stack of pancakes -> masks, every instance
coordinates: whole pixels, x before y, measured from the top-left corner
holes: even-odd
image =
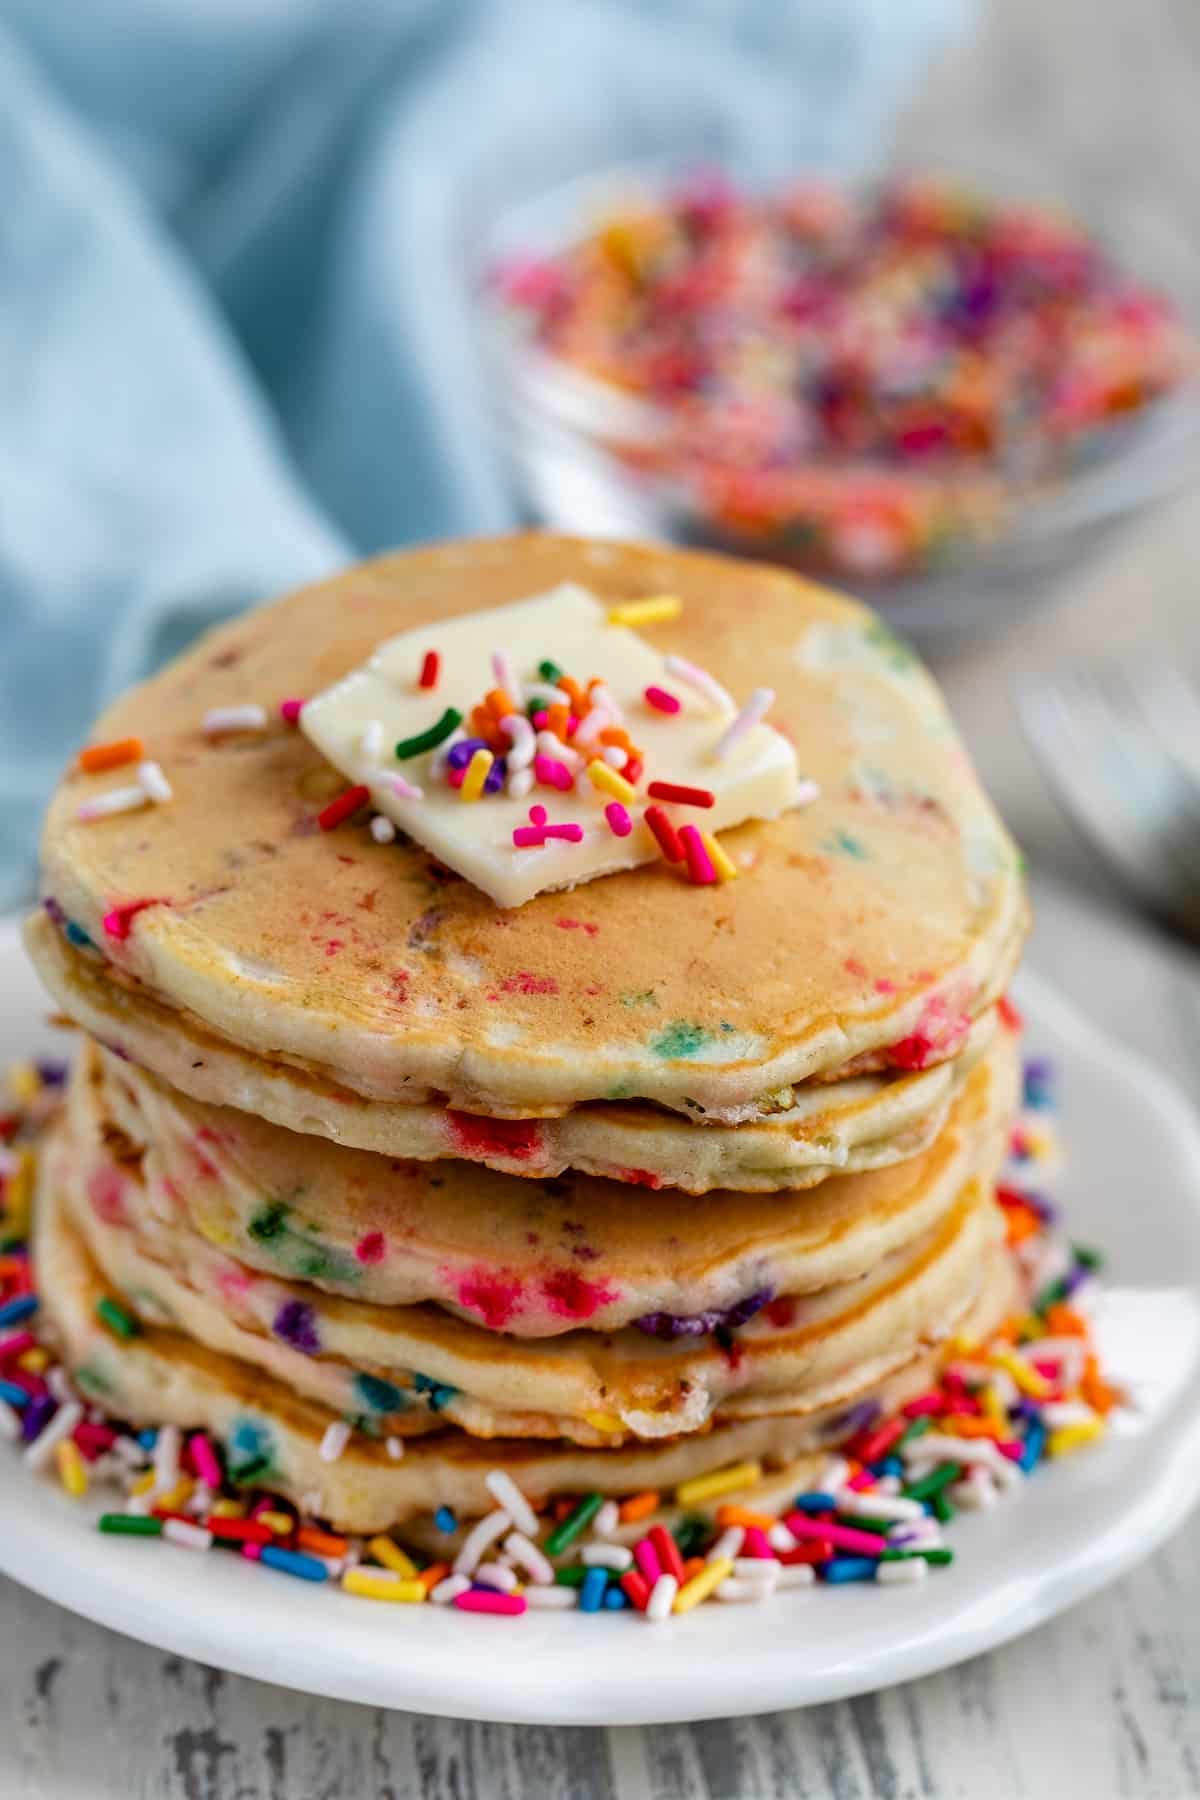
[[[444,1504],[466,1517],[492,1506],[484,1475],[506,1468],[532,1496],[670,1490],[691,1476],[747,1459],[762,1465],[757,1496],[928,1383],[951,1333],[985,1331],[1013,1307],[1014,1284],[993,1195],[1019,1093],[1018,1047],[1002,1002],[1027,925],[1017,854],[974,778],[930,678],[869,612],[787,574],[705,556],[530,536],[436,549],[377,561],[224,627],[109,711],[96,739],[139,738],[170,779],[170,803],[83,823],[78,808],[122,776],[70,773],[52,803],[44,843],[45,908],[28,927],[29,949],[59,1005],[88,1033],[42,1173],[35,1244],[42,1304],[81,1389],[132,1422],[205,1427],[222,1441],[229,1469],[352,1531],[409,1522]],[[738,695],[766,682],[816,799],[778,819],[721,834],[740,878],[703,888],[661,861],[504,911],[410,843],[378,844],[360,822],[322,833],[314,816],[344,782],[276,709],[327,686],[399,631],[490,608],[571,580],[609,604],[670,591],[684,601],[681,618],[642,630],[653,647],[696,660]],[[203,715],[228,704],[268,707],[267,730],[206,739]],[[96,1305],[117,1296],[140,1328],[115,1336]]]

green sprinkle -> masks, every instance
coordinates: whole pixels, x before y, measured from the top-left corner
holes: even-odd
[[[125,1340],[131,1339],[140,1334],[140,1327],[134,1317],[112,1297],[104,1297],[96,1303],[95,1311],[98,1319],[115,1335]]]
[[[954,1461],[941,1464],[920,1480],[908,1484],[901,1489],[902,1497],[922,1501],[931,1500],[947,1486],[961,1478],[963,1473],[962,1466]]]
[[[1095,1249],[1077,1244],[1073,1244],[1072,1249],[1077,1262],[1090,1271],[1095,1271],[1103,1266],[1104,1258],[1103,1253]]]
[[[594,1519],[603,1502],[603,1496],[598,1493],[592,1493],[581,1500],[571,1513],[552,1531],[545,1541],[544,1548],[546,1554],[551,1557],[558,1555],[570,1545]]]
[[[886,1550],[880,1553],[880,1561],[899,1561],[920,1558],[939,1567],[949,1565],[954,1560],[954,1551],[948,1548],[914,1549],[903,1548]]]
[[[708,1032],[696,1022],[677,1020],[668,1025],[649,1041],[649,1048],[653,1054],[664,1059],[685,1059],[696,1055],[708,1041]]]
[[[944,1491],[940,1490],[932,1496],[931,1503],[934,1515],[939,1523],[946,1524],[950,1522],[955,1515],[956,1510],[947,1498]]]
[[[893,1453],[898,1453],[903,1447],[931,1429],[933,1421],[930,1416],[924,1415],[912,1420],[893,1447]]]
[[[686,1558],[697,1553],[713,1538],[714,1532],[712,1521],[702,1515],[694,1514],[683,1517],[676,1525],[672,1533],[682,1556]]]
[[[1051,1283],[1034,1298],[1031,1309],[1036,1314],[1045,1314],[1052,1306],[1067,1298],[1067,1284],[1065,1278],[1060,1278]]]
[[[884,1519],[839,1512],[835,1516],[838,1522],[851,1527],[885,1536],[895,1522],[894,1519]]]
[[[549,659],[545,659],[538,664],[538,672],[542,679],[553,686],[557,686],[562,679],[563,671],[556,663]]]
[[[439,720],[425,731],[397,743],[394,750],[397,759],[404,760],[437,748],[461,725],[463,714],[453,707],[447,707]]]
[[[260,1475],[266,1472],[270,1466],[270,1458],[264,1455],[259,1455],[229,1471],[229,1479],[234,1485],[243,1486],[252,1482]]]
[[[588,1571],[586,1566],[580,1564],[556,1570],[554,1579],[556,1584],[571,1587],[581,1587]]]
[[[98,1520],[98,1528],[101,1532],[116,1535],[161,1536],[163,1528],[163,1521],[154,1517],[123,1513],[103,1513]]]

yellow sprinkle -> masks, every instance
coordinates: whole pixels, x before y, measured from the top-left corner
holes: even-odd
[[[281,1511],[265,1509],[255,1515],[257,1521],[276,1533],[283,1535],[289,1534],[293,1528],[294,1522],[290,1515]]]
[[[701,838],[721,882],[733,880],[738,877],[739,871],[714,835],[701,831]]]
[[[84,1460],[75,1441],[66,1439],[57,1444],[55,1452],[59,1475],[63,1486],[72,1497],[81,1498],[87,1493],[88,1477]]]
[[[1067,1454],[1102,1435],[1105,1428],[1103,1420],[1097,1418],[1060,1428],[1050,1433],[1047,1442],[1047,1450],[1051,1457]]]
[[[48,1366],[50,1360],[48,1351],[40,1346],[35,1346],[24,1352],[17,1360],[17,1364],[24,1372],[37,1375],[42,1374]]]
[[[129,1490],[130,1496],[135,1497],[148,1493],[155,1485],[155,1475],[153,1469],[146,1471],[134,1481]]]
[[[597,789],[607,793],[627,806],[635,803],[637,796],[634,786],[599,757],[589,762],[587,772],[593,786]]]
[[[35,1183],[35,1158],[29,1147],[23,1146],[16,1151],[17,1163],[2,1187],[3,1205],[0,1212],[7,1236],[22,1236],[28,1233],[31,1206]]]
[[[989,1421],[997,1426],[1006,1427],[1008,1423],[1007,1414],[1002,1404],[995,1383],[989,1382],[978,1397],[981,1403],[984,1414]]]
[[[245,1516],[246,1508],[244,1503],[233,1499],[223,1497],[214,1500],[209,1510],[212,1516],[223,1518],[240,1518]]]
[[[367,1546],[368,1550],[373,1557],[386,1568],[396,1574],[406,1578],[415,1579],[418,1573],[416,1566],[408,1555],[386,1535],[380,1534],[370,1539]]]
[[[460,799],[465,802],[474,802],[479,800],[483,792],[485,783],[494,762],[493,752],[484,748],[479,748],[474,753],[467,768],[460,790]]]
[[[7,1072],[8,1086],[14,1100],[18,1105],[30,1105],[42,1091],[42,1082],[35,1067],[30,1062],[17,1062],[9,1066]]]
[[[945,1347],[947,1355],[952,1358],[959,1357],[970,1359],[979,1351],[980,1347],[978,1340],[970,1338],[960,1333],[956,1333],[947,1342]]]
[[[176,1511],[181,1509],[191,1497],[195,1489],[195,1483],[190,1477],[184,1477],[173,1488],[154,1496],[154,1508],[166,1511]]]
[[[720,1557],[713,1561],[680,1588],[675,1598],[672,1609],[675,1614],[685,1613],[707,1598],[732,1571],[733,1563],[729,1557]]]
[[[391,1573],[356,1566],[345,1571],[341,1583],[343,1591],[371,1599],[394,1602],[421,1603],[426,1600],[426,1590],[419,1580],[403,1578]]]
[[[992,1362],[1009,1373],[1019,1390],[1031,1398],[1038,1399],[1045,1398],[1053,1392],[1053,1386],[1023,1359],[1007,1349],[998,1348],[992,1352]]]
[[[610,1434],[619,1434],[625,1429],[620,1418],[612,1414],[598,1411],[593,1411],[584,1414],[585,1421],[598,1431]]]
[[[762,1477],[761,1463],[754,1461],[747,1461],[685,1482],[676,1489],[675,1499],[680,1506],[689,1507],[754,1484]]]
[[[615,606],[608,611],[608,622],[613,625],[638,626],[670,621],[679,617],[683,609],[683,602],[679,596],[666,594]]]

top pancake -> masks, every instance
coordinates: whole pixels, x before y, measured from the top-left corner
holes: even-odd
[[[1016,852],[974,777],[931,679],[870,612],[786,573],[712,556],[527,535],[385,557],[225,626],[103,715],[95,740],[139,736],[173,783],[171,804],[82,825],[77,806],[128,775],[67,775],[51,805],[43,842],[45,894],[134,980],[235,1043],[315,1071],[368,1098],[439,1102],[486,1114],[551,1115],[583,1100],[646,1097],[678,1108],[740,1106],[783,1084],[836,1073],[857,1060],[914,1068],[955,1054],[973,1018],[1000,992],[1018,953],[1026,916]],[[575,580],[609,603],[670,591],[685,601],[679,620],[642,630],[654,647],[698,660],[739,697],[765,682],[778,691],[771,720],[794,740],[802,772],[820,785],[818,801],[771,824],[749,824],[723,836],[743,875],[729,886],[694,888],[659,863],[504,911],[411,845],[377,846],[361,825],[319,833],[314,813],[343,783],[300,734],[280,724],[261,736],[205,740],[200,721],[209,707],[311,695],[365,660],[380,641],[426,621],[435,648],[438,620],[544,591]]]

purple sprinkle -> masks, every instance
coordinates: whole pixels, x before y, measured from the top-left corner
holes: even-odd
[[[447,753],[446,762],[449,767],[455,769],[465,769],[478,749],[490,749],[489,745],[480,738],[468,738],[456,741]]]
[[[321,1344],[314,1311],[310,1306],[298,1300],[284,1302],[275,1316],[272,1329],[277,1336],[303,1354],[314,1355],[320,1350]]]
[[[53,923],[60,928],[64,927],[67,921],[67,915],[58,901],[52,896],[46,896],[42,902],[43,908]]]
[[[21,1426],[23,1441],[29,1443],[35,1440],[41,1433],[57,1409],[57,1403],[49,1393],[44,1393],[32,1399],[21,1415]]]
[[[877,1400],[863,1400],[828,1422],[829,1429],[836,1431],[840,1434],[853,1435],[871,1426],[881,1414],[882,1408]]]
[[[1087,1278],[1090,1272],[1087,1266],[1081,1262],[1077,1262],[1068,1274],[1064,1277],[1062,1285],[1064,1298],[1070,1298]]]
[[[731,1329],[744,1324],[774,1297],[774,1288],[763,1288],[754,1292],[728,1308],[716,1309],[693,1315],[678,1315],[665,1312],[656,1312],[643,1315],[633,1321],[634,1325],[646,1334],[669,1341],[684,1337],[700,1337],[722,1328]]]
[[[55,1087],[61,1086],[65,1081],[67,1073],[67,1065],[61,1061],[48,1059],[38,1059],[35,1063],[35,1068],[40,1079],[45,1085]]]
[[[1053,1078],[1053,1066],[1049,1058],[1039,1057],[1031,1057],[1024,1062],[1024,1076],[1026,1081],[1035,1084],[1049,1084]]]

